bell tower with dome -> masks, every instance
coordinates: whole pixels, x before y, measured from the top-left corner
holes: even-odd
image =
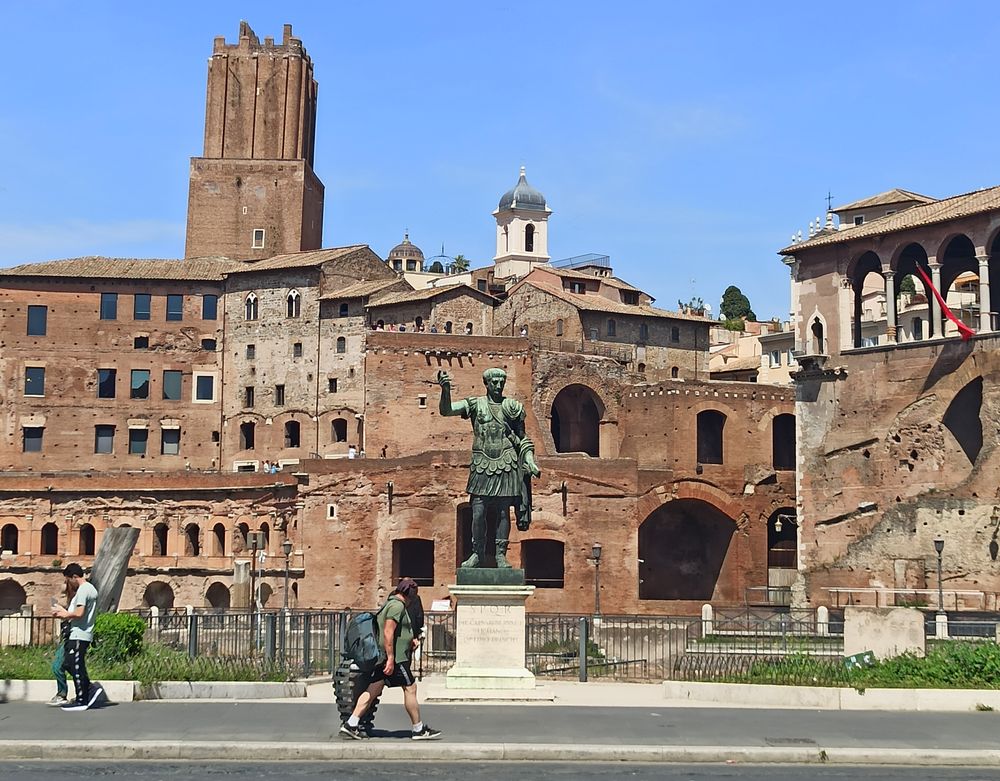
[[[497,223],[497,237],[494,274],[496,278],[503,279],[525,276],[536,265],[547,263],[550,259],[547,248],[547,222],[551,213],[542,194],[527,183],[524,166],[521,166],[518,184],[502,196],[496,209],[493,213]]]

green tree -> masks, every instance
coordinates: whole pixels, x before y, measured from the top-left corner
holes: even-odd
[[[469,261],[461,253],[460,255],[455,256],[451,265],[453,273],[463,273],[469,270]]]
[[[915,283],[912,275],[905,276],[900,284],[900,292],[905,293],[914,294],[916,291]]]
[[[720,309],[720,313],[725,320],[745,320],[756,321],[756,316],[752,310],[749,299],[742,292],[738,287],[731,285],[724,292],[721,303]]]
[[[678,299],[678,307],[681,312],[698,315],[704,315],[705,311],[705,306],[702,298],[698,296],[693,296],[688,302],[684,302]]]

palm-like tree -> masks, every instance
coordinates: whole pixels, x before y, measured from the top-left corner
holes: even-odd
[[[469,270],[470,262],[461,253],[460,255],[455,256],[451,265],[452,271],[454,273],[463,273]]]

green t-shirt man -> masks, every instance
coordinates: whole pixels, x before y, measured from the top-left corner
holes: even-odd
[[[412,651],[413,630],[405,602],[394,594],[388,601],[384,608],[379,612],[378,619],[379,639],[383,638],[386,621],[390,619],[396,622],[394,650],[394,659],[396,664],[403,662],[409,662]]]

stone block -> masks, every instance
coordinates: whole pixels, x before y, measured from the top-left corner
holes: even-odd
[[[872,651],[877,659],[887,659],[909,652],[923,658],[925,651],[924,615],[915,608],[871,608],[848,606],[845,610],[844,641],[844,655],[848,656],[867,651]]]
[[[456,572],[456,585],[506,586],[525,586],[524,570],[511,568],[458,568]]]

